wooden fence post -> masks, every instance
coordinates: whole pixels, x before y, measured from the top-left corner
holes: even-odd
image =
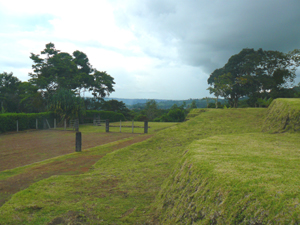
[[[43,128],[44,130],[47,129],[47,125],[45,117],[43,120]]]
[[[50,125],[47,119],[46,120],[46,124],[47,124],[49,129],[51,129]]]
[[[54,117],[54,129],[56,129],[56,119]]]
[[[106,132],[109,132],[109,121],[110,120],[106,119]]]
[[[36,129],[38,129],[38,119],[36,119]]]
[[[79,119],[75,119],[75,131],[79,131]]]
[[[17,133],[19,131],[18,120],[16,121],[17,123]]]
[[[120,134],[121,132],[121,119],[120,121]]]
[[[82,140],[81,132],[76,132],[76,136],[75,147],[76,152],[81,152]]]
[[[134,133],[134,120],[132,120],[132,133]]]
[[[148,120],[144,121],[144,133],[148,133],[148,121],[146,121]]]
[[[64,130],[66,130],[66,119],[64,119]]]

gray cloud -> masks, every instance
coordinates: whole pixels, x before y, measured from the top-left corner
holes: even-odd
[[[111,5],[101,13],[93,15],[93,9],[99,7],[102,3],[85,4],[73,10],[65,11],[61,8],[45,10],[40,3],[31,13],[29,8],[16,11],[0,6],[0,68],[5,71],[12,72],[23,80],[29,79],[27,75],[31,68],[32,62],[29,58],[30,52],[39,53],[47,42],[54,42],[58,49],[71,53],[77,49],[87,54],[93,66],[100,70],[104,70],[114,77],[116,82],[114,97],[137,98],[155,98],[176,99],[201,98],[209,95],[207,89],[207,79],[214,70],[223,66],[232,55],[238,53],[244,48],[262,48],[266,50],[276,50],[287,52],[296,48],[300,48],[300,4],[299,0],[193,0],[126,0],[106,0]],[[300,70],[298,70],[296,84],[300,81]],[[76,9],[82,13],[79,18],[75,15]],[[110,13],[114,8],[114,15]]]
[[[143,39],[145,34],[149,35],[157,39],[163,46],[176,48],[178,55],[177,60],[189,65],[203,68],[205,72],[210,73],[215,69],[224,65],[230,56],[239,52],[244,48],[262,48],[268,50],[278,50],[286,52],[300,47],[300,15],[299,11],[300,7],[300,2],[295,0],[289,0],[285,1],[277,0],[264,0],[260,1],[246,0],[242,1],[234,0],[227,1],[213,0],[196,1],[188,0],[183,1],[155,0],[149,0],[147,1],[135,1],[131,4],[126,6],[124,11],[115,11],[116,17],[123,20],[118,24],[132,30],[138,38]],[[150,56],[159,58],[164,57],[160,51],[159,55],[149,51],[149,46],[140,40],[143,45],[144,52]]]

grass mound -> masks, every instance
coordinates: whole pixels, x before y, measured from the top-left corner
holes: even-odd
[[[300,145],[297,134],[290,133],[278,134],[261,133],[261,127],[266,109],[246,109],[208,109],[204,112],[192,110],[193,117],[188,121],[158,132],[150,139],[107,154],[96,163],[91,171],[85,174],[68,176],[54,176],[36,183],[16,194],[0,208],[0,224],[76,224],[194,224],[236,224],[240,223],[249,224],[299,224],[300,195],[299,154]]]
[[[215,136],[193,142],[188,148],[188,151],[164,185],[158,196],[156,204],[158,217],[161,224],[298,224],[300,220],[299,189],[300,180],[299,169],[299,144],[295,145],[298,139],[298,135],[289,133],[276,136],[269,134],[251,133],[231,136],[227,135]]]
[[[275,99],[269,107],[267,113],[267,115],[263,124],[263,129],[261,129],[265,132],[275,133],[279,133],[288,131],[292,131],[292,132],[300,130],[300,99],[295,98],[293,99]]]

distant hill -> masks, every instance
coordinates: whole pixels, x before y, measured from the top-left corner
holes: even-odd
[[[206,108],[207,106],[207,100],[205,99],[196,99],[178,100],[170,100],[158,99],[154,99],[158,104],[158,108],[162,109],[166,109],[170,108],[175,104],[177,104],[179,106],[183,104],[185,102],[187,106],[191,104],[193,100],[195,100],[198,108]],[[136,99],[116,98],[104,98],[105,101],[114,100],[116,100],[124,102],[129,109],[135,108],[134,107],[134,106],[141,105],[141,106],[147,102],[148,101],[153,99]],[[209,98],[208,101],[208,103],[215,103],[215,99],[211,98]],[[222,105],[226,101],[223,99],[219,99],[219,103],[220,101]]]
[[[150,100],[153,100],[151,99],[134,99],[118,98],[104,98],[105,101],[114,100],[121,101],[127,105],[132,105],[141,103],[145,103]],[[169,101],[170,100],[154,99],[157,102]]]

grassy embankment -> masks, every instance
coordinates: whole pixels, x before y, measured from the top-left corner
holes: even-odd
[[[271,134],[261,132],[263,120],[266,113],[266,109],[233,109],[219,110],[211,109],[204,112],[194,109],[193,114],[200,114],[184,123],[159,132],[151,139],[108,154],[96,163],[92,171],[81,175],[69,176],[55,176],[36,183],[27,189],[16,194],[4,205],[0,209],[0,224],[46,224],[73,223],[78,222],[84,224],[141,224],[147,222],[170,224],[178,223],[183,224],[233,224],[237,223],[254,224],[261,224],[265,223],[282,224],[299,223],[300,208],[299,203],[300,168],[299,163],[300,151],[299,132]]]

